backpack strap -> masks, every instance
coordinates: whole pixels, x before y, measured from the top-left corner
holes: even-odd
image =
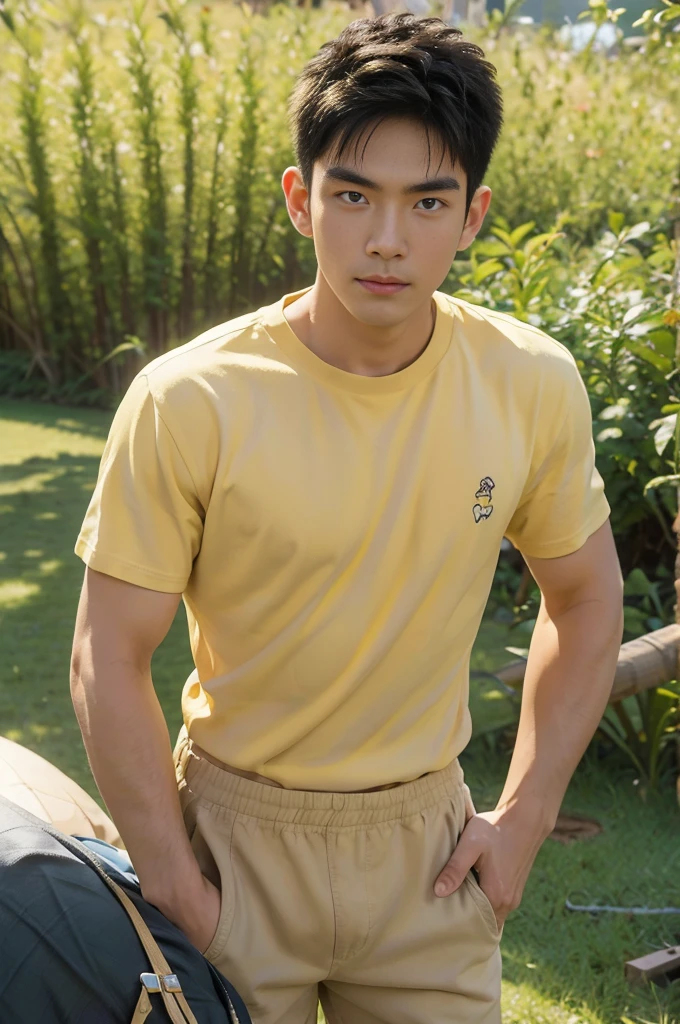
[[[86,860],[117,898],[127,913],[153,968],[153,973],[144,973],[139,977],[143,987],[132,1019],[131,1024],[141,1024],[152,1007],[148,996],[148,992],[159,992],[172,1024],[199,1024],[184,996],[179,979],[172,971],[160,948],[153,937],[140,913],[125,892],[106,872],[101,866],[97,858],[82,844],[70,837],[55,832],[56,837],[72,852],[82,860]],[[227,1000],[233,1024],[241,1024],[228,991]]]
[[[173,974],[162,952],[136,907],[124,891],[106,872],[95,855],[82,843],[56,829],[48,823],[38,820],[28,812],[0,796],[0,803],[9,804],[16,813],[32,824],[38,823],[44,831],[55,839],[81,861],[87,863],[114,894],[126,912],[145,951],[152,968],[152,973],[145,973],[140,976],[142,990],[130,1024],[142,1024],[152,1007],[148,992],[159,992],[172,1024],[199,1024],[187,1002],[177,976]],[[229,1004],[234,1024],[240,1024],[230,999]]]
[[[151,1002],[146,988],[142,987],[141,993],[130,1024],[145,1024],[147,1019],[147,1015],[151,1012],[152,1008]]]
[[[199,1024],[185,999],[178,977],[171,970],[163,954],[137,909],[122,888],[98,866],[92,865],[109,888],[116,896],[127,913],[151,963],[153,973],[143,973],[140,977],[144,993],[153,992],[160,993],[172,1024]],[[141,995],[135,1012],[137,1016],[142,998]]]

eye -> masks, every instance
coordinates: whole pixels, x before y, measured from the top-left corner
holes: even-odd
[[[347,197],[346,200],[349,204],[354,205],[361,205],[365,198],[361,193],[354,191],[346,191],[339,194],[340,197]]]
[[[434,198],[427,198],[420,201],[417,205],[417,207],[420,207],[427,211],[433,211],[438,209],[444,206],[440,199]],[[439,204],[439,206],[435,206],[431,204]]]

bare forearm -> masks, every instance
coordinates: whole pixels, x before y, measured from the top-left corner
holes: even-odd
[[[622,623],[620,610],[610,602],[590,601],[575,605],[551,620],[542,604],[532,639],[523,692],[519,729],[510,768],[498,807],[511,808],[536,820],[536,829],[547,834],[552,828],[569,781],[601,718],[609,698],[621,641]]]
[[[138,875],[145,897],[158,905],[163,901],[176,902],[202,880],[183,824],[168,732],[152,683],[150,671],[143,672],[133,664],[122,661],[99,665],[83,651],[82,656],[74,662],[71,685],[74,706],[95,780],[124,841]]]

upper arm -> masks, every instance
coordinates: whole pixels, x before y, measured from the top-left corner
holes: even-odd
[[[595,466],[595,451],[592,435],[592,417],[588,395],[575,362],[570,357],[551,365],[534,412],[534,436],[530,470],[518,505],[506,529],[506,535],[525,557],[552,560],[579,550],[608,519],[610,509],[604,494],[604,483]]]
[[[108,664],[123,661],[133,664],[142,671],[148,668],[154,651],[165,637],[173,621],[181,595],[150,590],[99,572],[87,567],[77,613],[73,651],[73,673],[78,677],[87,665],[95,661]]]
[[[193,450],[181,450],[163,415],[150,391],[146,377],[142,375],[134,380],[116,412],[101,463],[98,478],[76,546],[76,552],[88,566],[100,573],[152,591],[176,594],[184,591],[191,574],[194,561],[200,549],[205,511],[195,479],[197,460]],[[191,417],[190,403],[184,416]]]
[[[610,523],[607,521],[589,537],[579,549],[564,556],[552,558],[541,558],[525,555],[526,562],[541,591],[546,610],[551,617],[583,601],[595,600],[605,602],[613,611],[622,608],[622,578]]]

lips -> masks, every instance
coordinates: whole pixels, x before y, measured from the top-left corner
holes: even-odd
[[[402,281],[393,277],[382,277],[372,276],[368,278],[356,279],[361,286],[368,291],[374,294],[390,295],[398,293],[408,287],[408,283]]]

